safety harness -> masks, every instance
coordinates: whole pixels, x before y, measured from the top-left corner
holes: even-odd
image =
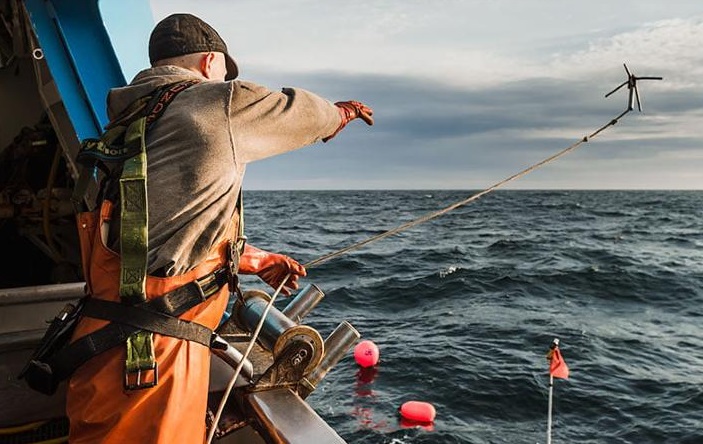
[[[88,186],[99,170],[104,173],[97,199],[99,205],[107,197],[120,199],[120,275],[119,290],[120,302],[113,302],[84,296],[76,307],[66,307],[48,329],[41,344],[21,374],[32,388],[47,394],[53,393],[60,381],[66,379],[79,367],[93,357],[123,343],[127,345],[124,387],[128,390],[152,387],[158,383],[158,368],[154,350],[153,333],[196,342],[209,347],[213,330],[199,324],[178,319],[180,315],[216,294],[227,284],[232,292],[239,288],[236,274],[239,256],[243,248],[243,214],[241,190],[237,206],[239,220],[237,241],[230,241],[226,266],[161,296],[148,300],[146,292],[148,233],[148,216],[146,180],[147,162],[145,136],[149,128],[162,114],[178,94],[199,81],[189,80],[164,86],[134,102],[119,116],[108,124],[100,138],[84,140],[76,161],[83,167],[74,190],[73,199],[79,213],[92,210],[85,203]],[[110,321],[107,325],[68,344],[80,316]],[[114,189],[119,182],[119,196]]]

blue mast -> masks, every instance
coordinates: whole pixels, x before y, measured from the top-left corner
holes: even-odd
[[[108,120],[106,112],[105,100],[109,89],[126,84],[125,77],[104,23],[98,0],[25,0],[25,6],[51,74],[58,89],[79,140],[90,137],[97,137]],[[154,23],[146,2],[129,0],[120,2],[120,8],[109,7],[110,13],[119,17],[106,17],[110,19],[120,19],[123,33],[144,33]],[[141,46],[146,49],[146,40]],[[133,48],[137,52],[142,48]]]

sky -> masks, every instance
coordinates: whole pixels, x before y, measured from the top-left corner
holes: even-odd
[[[703,189],[703,6],[694,1],[568,0],[381,0],[373,1],[304,0],[292,1],[250,0],[226,1],[151,0],[151,9],[155,22],[174,12],[191,12],[218,29],[240,67],[240,78],[258,83],[274,90],[290,86],[308,89],[332,101],[359,100],[374,108],[376,124],[371,128],[356,120],[333,140],[248,165],[244,189],[484,189],[574,143],[620,114],[627,106],[626,88],[606,99],[604,95],[626,80],[623,62],[638,76],[664,76],[664,81],[640,81],[644,113],[633,112],[581,148],[511,184],[511,188],[544,189]]]

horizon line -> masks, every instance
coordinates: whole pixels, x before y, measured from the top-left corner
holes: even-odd
[[[312,191],[316,192],[321,191],[482,191],[487,188],[290,188],[286,189],[280,188],[255,188],[249,189],[242,187],[243,191]],[[503,188],[494,190],[491,192],[506,191],[557,191],[561,192],[566,191],[599,191],[618,192],[627,191],[636,192],[640,191],[644,192],[649,191],[664,192],[703,191],[703,188]]]

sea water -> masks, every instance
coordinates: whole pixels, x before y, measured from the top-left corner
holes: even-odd
[[[498,191],[436,219],[309,269],[303,283],[316,283],[327,295],[305,321],[326,336],[344,319],[380,347],[381,363],[373,370],[361,372],[349,353],[324,379],[307,401],[349,443],[545,443],[549,376],[545,355],[553,339],[560,338],[562,354],[571,371],[569,380],[555,379],[553,443],[703,443],[703,191]],[[290,255],[304,263],[443,208],[474,194],[469,191],[245,191],[246,230],[253,245]],[[428,427],[405,427],[397,410],[407,400],[430,401],[438,411],[435,423]]]

